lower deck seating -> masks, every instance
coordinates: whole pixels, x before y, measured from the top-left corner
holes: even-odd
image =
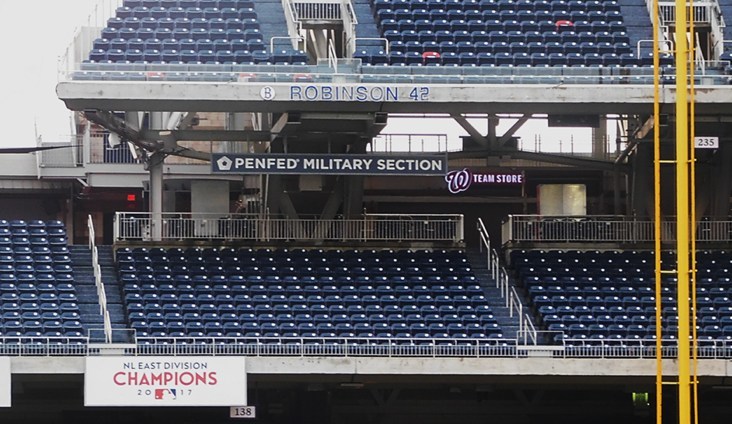
[[[117,259],[131,325],[139,338],[205,337],[231,340],[239,338],[268,338],[270,342],[278,343],[277,338],[362,338],[445,344],[470,343],[476,340],[501,340],[502,333],[463,252],[451,251],[334,250],[170,249],[138,249],[118,250]]]
[[[582,344],[606,342],[610,340],[626,341],[639,340],[655,341],[656,302],[653,251],[512,251],[511,260],[520,284],[525,288],[545,330],[553,332],[553,341]],[[732,279],[729,272],[732,267],[732,252],[720,251],[701,251],[697,257],[697,331],[700,342],[709,344],[721,340],[732,340]],[[662,332],[665,343],[675,343],[678,329],[678,316],[676,306],[676,278],[665,273],[662,278]],[[676,260],[673,252],[665,252],[662,258],[663,269],[674,269]]]
[[[62,339],[79,339],[84,337],[74,283],[74,278],[64,225],[60,221],[22,220],[0,220],[0,331],[1,343],[17,343],[22,339],[23,343],[46,343],[47,338]]]

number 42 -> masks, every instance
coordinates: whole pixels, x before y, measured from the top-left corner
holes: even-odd
[[[410,98],[415,101],[428,101],[429,99],[429,91],[430,91],[429,87],[415,87],[410,91],[409,98]]]

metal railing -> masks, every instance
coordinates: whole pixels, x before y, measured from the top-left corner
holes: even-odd
[[[387,55],[390,51],[390,43],[388,39],[381,37],[359,37],[354,39],[354,46],[355,44],[354,50],[358,47],[357,45],[359,41],[376,41],[383,42],[384,44],[384,50]]]
[[[296,19],[302,21],[317,21],[321,22],[334,21],[339,21],[343,20],[342,7],[343,0],[289,0],[293,5]]]
[[[380,134],[374,138],[369,145],[371,152],[445,152],[449,151],[448,142],[449,140],[447,134],[422,134],[390,133],[388,134]]]
[[[37,337],[15,336],[2,336],[0,339],[0,356],[84,356],[88,355],[89,337]]]
[[[456,339],[430,337],[418,338],[342,337],[137,337],[135,344],[107,345],[123,352],[118,354],[135,356],[154,355],[184,356],[189,355],[217,356],[238,355],[255,356],[330,357],[427,357],[526,358],[539,357],[548,359],[579,358],[614,359],[648,359],[656,357],[656,347],[654,340],[585,338],[579,339],[566,338],[555,344],[541,344],[523,343],[518,339],[489,338],[471,339],[460,338]],[[44,337],[4,336],[0,339],[0,356],[46,357],[51,356],[85,356],[98,355],[103,346],[90,343],[89,337]],[[732,340],[716,340],[699,343],[695,348],[699,359],[732,359]],[[675,343],[664,342],[661,353],[662,357],[671,359],[676,357],[678,351]]]
[[[525,344],[530,338],[535,344],[537,339],[536,330],[530,322],[530,318],[524,312],[522,303],[515,288],[511,283],[506,269],[501,265],[499,256],[497,252],[491,245],[489,235],[481,218],[477,220],[477,226],[480,242],[479,248],[481,252],[485,251],[488,270],[500,291],[502,297],[505,301],[505,305],[508,309],[510,318],[516,316],[519,323],[518,334],[522,334]],[[527,322],[532,325],[527,327]]]
[[[356,27],[358,23],[357,16],[350,0],[341,0],[343,28],[345,36],[345,49],[346,47],[345,56],[348,57],[352,57],[356,50]]]
[[[503,243],[512,242],[549,242],[553,243],[588,242],[637,243],[649,243],[654,241],[654,223],[649,220],[636,220],[630,217],[618,216],[552,216],[530,215],[509,215],[502,227]],[[698,242],[732,242],[732,221],[699,221],[696,225],[696,237]],[[675,242],[676,226],[675,221],[662,221],[661,226],[662,233],[661,237],[664,242]]]
[[[302,30],[301,23],[297,19],[297,13],[293,1],[289,0],[282,0],[282,4],[285,16],[286,25],[287,25],[289,38],[292,42],[296,39],[302,41],[303,39],[301,35]],[[273,51],[273,46],[271,41],[271,50],[269,51]]]
[[[711,12],[715,5],[711,2],[695,1],[693,7],[693,11],[688,10],[689,6],[687,4],[687,16],[694,19],[694,23],[700,24],[705,23],[710,23],[711,19]],[[667,25],[676,21],[676,7],[674,2],[659,2],[659,16],[661,25]]]
[[[98,250],[95,244],[95,240],[96,236],[92,216],[88,214],[87,227],[88,225],[89,246],[92,256],[92,265],[95,284],[101,314],[103,318],[103,326],[105,342],[110,343],[112,340],[112,329],[110,316],[107,305],[107,298],[102,276],[101,267],[99,263],[99,259]]]
[[[161,225],[162,240],[230,240],[275,241],[293,240],[308,241],[354,241],[367,242],[374,241],[397,242],[451,242],[459,245],[464,239],[464,219],[462,215],[400,214],[366,214],[360,219],[337,219],[325,220],[317,218],[288,219],[277,216],[264,217],[254,214],[238,215],[162,213],[162,222],[156,223],[150,213],[137,213],[117,212],[115,219],[115,241],[150,241],[154,225]]]
[[[525,358],[540,357],[550,359],[575,358],[628,359],[655,358],[656,350],[655,343],[651,340],[625,339],[565,339],[558,344],[550,345],[523,344],[517,339],[488,338],[474,339],[458,339],[427,337],[423,338],[339,337],[233,337],[170,338],[138,337],[136,347],[128,350],[129,355],[208,355],[215,356],[236,355],[259,356],[330,357],[458,357],[494,357]],[[696,347],[699,359],[732,359],[732,341],[721,340]],[[665,358],[674,358],[677,354],[676,343],[663,345],[661,354]]]

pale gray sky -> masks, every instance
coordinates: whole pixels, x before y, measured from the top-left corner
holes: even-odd
[[[77,28],[88,23],[90,16],[104,20],[112,14],[110,4],[116,0],[35,0],[31,2],[0,0],[0,15],[4,18],[0,30],[0,38],[3,42],[4,63],[0,71],[0,111],[5,124],[1,146],[30,146],[35,144],[35,130],[46,141],[66,141],[71,133],[69,112],[56,96],[55,87],[58,80],[58,61],[72,41]],[[451,119],[407,121],[393,119],[385,132],[440,133],[449,134],[451,140],[457,140],[458,135],[466,133]],[[568,130],[548,131],[540,125],[532,125],[520,132],[526,146],[533,145],[534,135],[541,132],[544,146],[562,140],[566,152],[571,138]],[[485,133],[485,121],[476,123],[476,128]],[[505,119],[499,129],[508,128],[512,123]]]
[[[0,16],[4,17],[0,30],[4,58],[0,73],[0,114],[3,118],[2,147],[35,145],[34,122],[45,141],[53,141],[70,134],[69,113],[55,93],[57,79],[57,60],[71,42],[76,28],[86,21],[96,0],[35,0],[31,2],[1,0],[0,5]]]

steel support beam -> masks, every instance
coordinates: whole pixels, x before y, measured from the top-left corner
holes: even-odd
[[[486,138],[476,129],[470,123],[465,117],[459,114],[455,113],[451,113],[450,115],[471,137],[475,141],[479,144],[487,149],[491,149],[495,147],[490,141]]]

